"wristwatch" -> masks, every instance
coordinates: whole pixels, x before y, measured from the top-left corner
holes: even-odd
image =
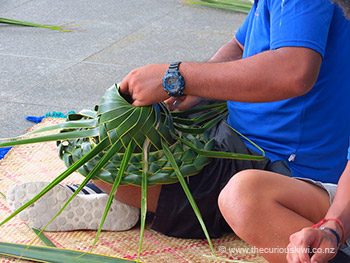
[[[185,82],[179,70],[179,66],[182,62],[174,62],[172,63],[171,63],[165,75],[162,80],[162,84],[164,91],[168,93],[168,95],[174,97],[179,97],[184,96],[186,95],[182,93],[185,87]]]

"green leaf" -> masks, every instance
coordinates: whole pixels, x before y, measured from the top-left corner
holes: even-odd
[[[173,156],[167,144],[162,140],[162,146],[165,154],[169,161],[172,165],[179,181],[187,197],[199,222],[206,237],[213,254],[216,258],[216,255],[215,250],[213,246],[208,232],[205,225],[198,207],[183,177],[174,157]]]
[[[11,141],[15,140],[20,141],[18,140],[26,136],[40,133],[59,129],[79,129],[84,128],[89,129],[96,128],[97,126],[97,119],[89,119],[87,120],[71,121],[49,126],[39,129],[33,131],[16,137],[10,138],[1,138],[0,141]]]
[[[190,119],[188,118],[181,118],[173,117],[174,122],[175,122],[178,124],[193,125],[201,123],[211,119],[212,118],[218,115],[224,115],[224,112],[228,110],[224,109],[225,110],[217,109],[213,109],[208,112],[201,115],[195,118]]]
[[[33,228],[30,228],[37,236],[45,246],[50,247],[55,247],[57,246],[52,243],[52,242],[45,234],[38,230]]]
[[[191,1],[187,0],[186,3],[195,4],[211,7],[216,8],[234,11],[243,13],[248,14],[252,5],[251,3],[243,1],[202,1]]]
[[[58,129],[72,129],[89,128],[87,129],[96,128],[97,126],[97,119],[88,119],[84,120],[81,120],[65,122],[59,124],[53,125],[48,126],[40,129],[34,130],[33,132],[27,133],[22,136],[19,137],[21,137],[33,134],[35,134],[43,132],[50,131]]]
[[[146,138],[144,145],[143,144],[142,161],[142,175],[141,196],[141,218],[140,235],[139,248],[137,257],[137,261],[139,261],[140,256],[142,248],[143,239],[145,228],[146,217],[147,211],[147,204],[148,182],[148,176],[149,162],[150,140]]]
[[[185,133],[200,134],[202,134],[210,128],[212,127],[227,116],[228,113],[224,113],[226,114],[219,115],[213,119],[206,122],[203,126],[198,128],[194,128],[190,127],[191,128],[186,127],[182,127],[178,125],[175,125],[176,129],[177,129]]]
[[[135,261],[112,257],[96,254],[79,251],[64,249],[50,247],[30,246],[28,249],[28,246],[24,244],[18,244],[12,243],[0,242],[0,255],[17,258],[31,260],[38,262],[45,262],[62,263],[66,262],[83,263],[92,263],[101,262],[108,263],[131,262],[135,262]]]
[[[119,186],[123,175],[127,167],[132,153],[135,147],[135,143],[131,140],[124,154],[124,156],[122,160],[120,168],[118,171],[116,179],[114,181],[113,186],[109,194],[109,196],[108,200],[106,204],[105,210],[100,223],[92,248],[96,245],[97,242],[103,227],[105,221],[115,196],[117,189]],[[117,144],[115,143],[111,148],[101,160],[100,162],[106,163],[116,152],[117,147],[112,147],[116,145]]]
[[[0,143],[0,148],[3,147],[13,146],[20,145],[35,143],[45,142],[52,141],[69,140],[73,139],[98,136],[98,128],[93,129],[77,131],[60,133],[59,134],[55,134],[44,136],[18,140]]]
[[[64,29],[63,28],[59,26],[49,25],[40,24],[29,22],[12,19],[11,19],[0,17],[0,23],[12,24],[16,25],[25,26],[35,27],[44,28],[48,29],[61,31],[66,32],[70,32],[70,30]]]
[[[240,6],[246,8],[250,8],[252,7],[252,3],[251,1],[233,0],[201,0],[201,1],[215,4],[219,4],[231,6]]]
[[[263,160],[265,155],[263,150],[259,147],[257,148],[262,151],[263,155],[260,156],[256,155],[244,154],[228,152],[210,151],[200,149],[196,147],[192,144],[185,140],[175,134],[172,135],[175,137],[183,143],[188,146],[194,151],[200,155],[203,156],[214,158],[234,159],[247,160],[261,161]]]

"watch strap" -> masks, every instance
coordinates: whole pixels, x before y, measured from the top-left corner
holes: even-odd
[[[168,69],[168,72],[172,73],[176,71],[177,70],[179,70],[179,67],[182,62],[175,62],[171,63]]]

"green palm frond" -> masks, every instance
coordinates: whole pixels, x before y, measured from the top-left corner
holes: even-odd
[[[13,19],[11,19],[0,17],[0,23],[10,24],[23,26],[36,27],[48,29],[60,31],[67,32],[71,31],[70,30],[62,28],[65,26],[48,25],[40,24],[39,24],[31,22],[22,21]]]
[[[7,222],[26,208],[32,204],[76,170],[86,178],[77,190],[62,208],[56,216],[57,217],[82,188],[92,179],[107,182],[113,186],[93,245],[97,242],[115,194],[119,185],[131,185],[140,186],[142,190],[141,211],[141,226],[140,243],[138,255],[140,255],[147,208],[147,187],[158,184],[168,184],[180,182],[189,201],[208,240],[211,250],[215,256],[215,251],[199,210],[183,178],[197,174],[215,158],[224,158],[260,161],[265,157],[234,153],[213,151],[214,139],[209,137],[208,130],[227,116],[228,111],[225,103],[198,107],[180,112],[170,112],[164,103],[159,103],[144,107],[135,107],[119,93],[117,84],[107,90],[100,104],[93,111],[85,110],[77,114],[70,114],[66,122],[34,131],[29,135],[38,134],[47,131],[59,130],[59,133],[28,138],[19,137],[6,141],[0,141],[0,147],[10,146],[49,141],[57,141],[59,156],[68,168],[35,197],[1,222],[0,226]]]
[[[44,245],[48,247],[56,247],[55,243],[54,245],[53,243],[45,234],[38,230],[33,228],[30,228],[34,233],[40,240],[43,244]]]
[[[28,245],[0,242],[0,255],[5,256],[31,260],[37,262],[63,262],[86,263],[94,263],[98,262],[113,263],[118,263],[135,262],[135,261],[118,258],[114,257],[110,257],[97,254],[82,252],[80,251],[63,249],[51,247],[31,246],[28,249]]]
[[[200,0],[194,1],[186,0],[186,3],[195,4],[211,7],[216,8],[234,11],[248,14],[252,6],[252,2],[236,0]]]

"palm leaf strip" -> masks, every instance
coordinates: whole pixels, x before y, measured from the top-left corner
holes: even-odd
[[[36,27],[48,29],[60,31],[66,32],[70,32],[70,30],[64,29],[63,30],[62,26],[49,25],[39,24],[31,22],[22,21],[13,19],[11,19],[0,17],[0,23],[11,24],[23,26]]]
[[[168,159],[171,163],[173,166],[174,170],[181,185],[189,201],[198,220],[200,224],[207,239],[214,256],[216,256],[215,250],[213,246],[208,232],[205,225],[198,207],[196,204],[194,199],[183,177],[175,159],[172,154],[167,144],[162,141],[162,144],[164,152]]]
[[[141,250],[142,250],[143,239],[145,228],[147,209],[147,204],[148,184],[147,175],[149,167],[149,158],[150,144],[150,140],[146,139],[144,144],[142,156],[142,160],[143,168],[142,176],[141,195],[141,216],[140,237],[139,248],[138,252],[137,261],[141,260],[140,259]]]
[[[45,246],[50,247],[56,247],[56,245],[45,235],[40,231],[36,229],[32,228],[31,229],[34,233],[40,240]]]
[[[201,5],[210,7],[228,10],[248,14],[252,6],[251,2],[236,0],[204,0],[194,1],[186,0],[186,3],[193,4]]]
[[[50,247],[32,246],[28,248],[27,245],[10,243],[0,242],[0,255],[10,257],[14,257],[22,259],[32,260],[38,262],[47,262],[60,263],[64,262],[87,263],[94,263],[98,262],[111,263],[116,263],[135,262],[135,261],[101,255],[92,253],[88,253],[80,251],[64,249]]]

